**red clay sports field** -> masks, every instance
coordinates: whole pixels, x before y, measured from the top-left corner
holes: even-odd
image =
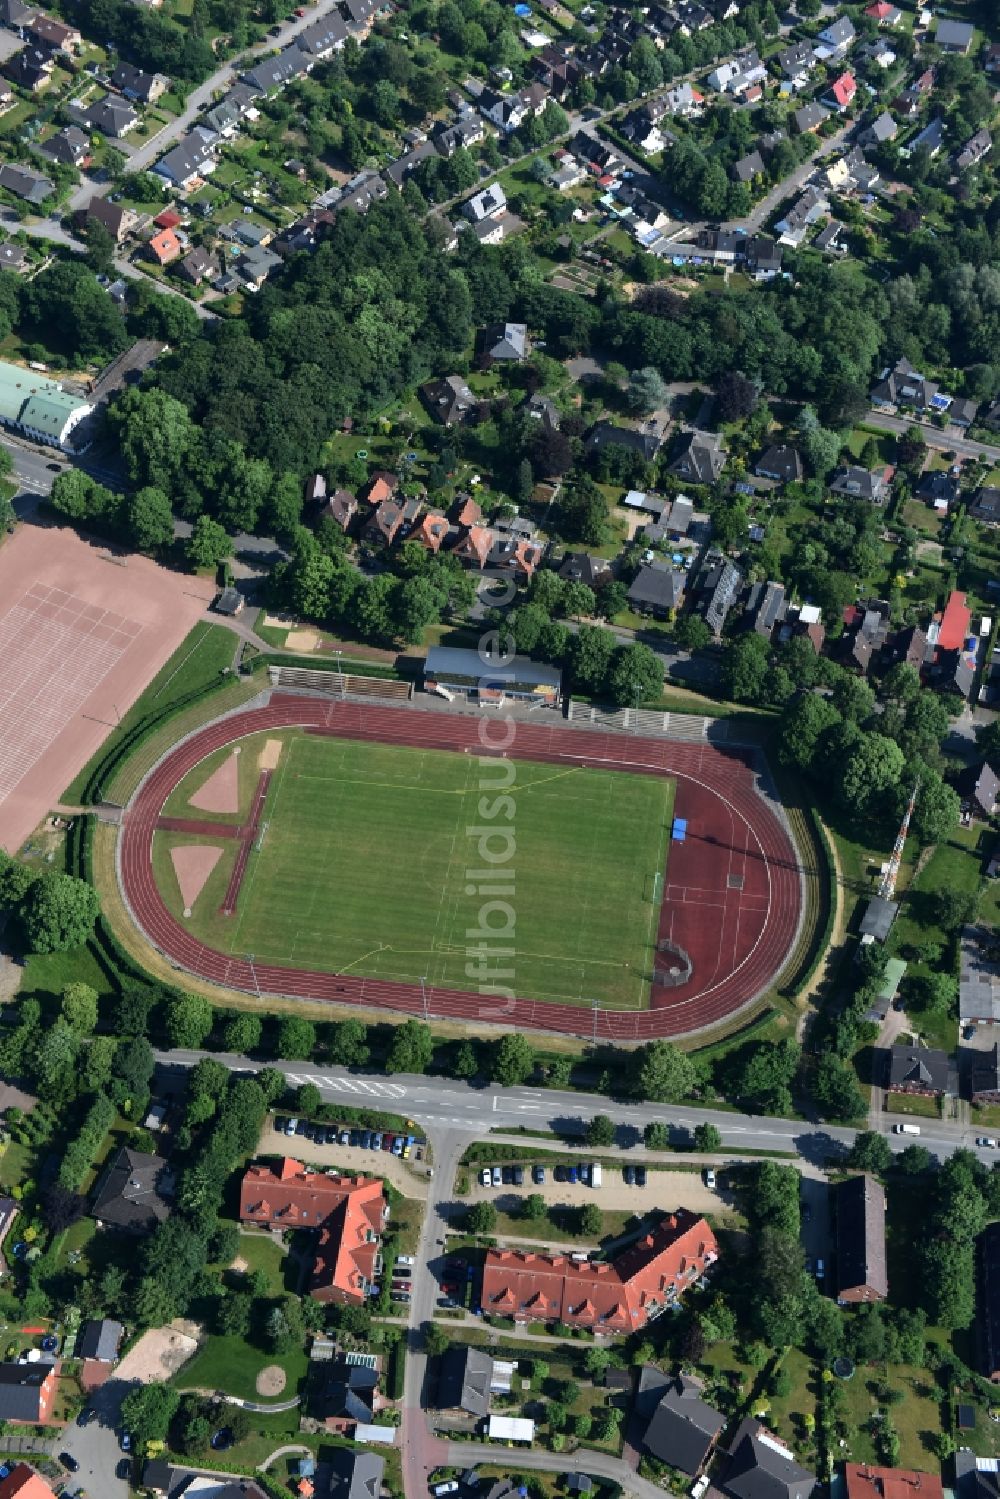
[[[751,1003],[773,983],[794,943],[803,909],[799,861],[784,825],[759,791],[753,752],[542,724],[519,722],[510,753],[517,758],[675,778],[674,814],[687,822],[687,841],[671,843],[658,937],[682,949],[691,960],[691,976],[673,988],[653,984],[649,1009],[631,1012],[521,999],[502,1001],[488,995],[436,987],[426,990],[427,1011],[431,1016],[623,1041],[690,1034],[722,1021]],[[119,846],[119,876],[126,901],[145,936],[176,965],[213,983],[246,991],[371,1007],[416,1015],[424,1014],[424,997],[418,985],[247,962],[219,953],[193,938],[168,910],[155,883],[152,866],[153,835],[168,796],[188,772],[212,752],[259,731],[291,727],[342,738],[482,754],[478,718],[338,701],[274,692],[267,705],[224,717],[180,743],[149,774],[124,814]]]

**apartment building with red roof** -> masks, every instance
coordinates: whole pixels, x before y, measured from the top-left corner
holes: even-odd
[[[243,1177],[240,1196],[240,1221],[247,1225],[258,1224],[279,1232],[288,1229],[317,1229],[318,1242],[309,1283],[309,1294],[319,1301],[363,1305],[381,1265],[380,1238],[390,1211],[380,1180],[310,1171],[291,1158],[284,1158],[275,1165],[250,1165]]]
[[[482,1312],[511,1317],[517,1322],[552,1321],[601,1332],[626,1334],[636,1331],[676,1302],[718,1259],[718,1243],[705,1219],[686,1209],[677,1209],[610,1262],[583,1261],[564,1254],[543,1254],[501,1249],[488,1250],[483,1271]]]
[[[940,621],[937,644],[941,650],[959,650],[964,648],[971,624],[971,611],[967,608],[965,592],[951,591]]]

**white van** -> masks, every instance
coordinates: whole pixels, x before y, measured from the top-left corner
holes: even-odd
[[[602,1184],[602,1164],[594,1162],[590,1168],[590,1185],[594,1188],[600,1188]]]
[[[903,1134],[917,1136],[921,1134],[920,1127],[912,1124],[905,1124],[901,1123],[893,1125],[893,1132],[896,1134]]]

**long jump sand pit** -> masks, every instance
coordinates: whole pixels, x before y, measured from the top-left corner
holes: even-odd
[[[22,525],[0,549],[0,810],[0,848],[16,852],[184,638],[215,594],[211,581],[171,572],[146,558],[116,553],[105,543],[84,540],[68,529]]]

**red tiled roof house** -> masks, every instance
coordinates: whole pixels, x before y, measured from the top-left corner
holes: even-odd
[[[316,1229],[320,1235],[310,1277],[309,1294],[319,1301],[363,1305],[381,1265],[380,1236],[390,1213],[380,1181],[311,1172],[289,1157],[274,1165],[251,1165],[243,1176],[240,1198],[240,1221],[246,1225],[259,1224],[277,1231],[288,1229]]]
[[[484,1313],[510,1317],[517,1321],[554,1321],[599,1332],[627,1334],[636,1331],[676,1302],[718,1259],[718,1244],[708,1222],[687,1209],[679,1209],[610,1262],[582,1262],[563,1254],[545,1254],[499,1249],[488,1250],[483,1273],[482,1309]]]

